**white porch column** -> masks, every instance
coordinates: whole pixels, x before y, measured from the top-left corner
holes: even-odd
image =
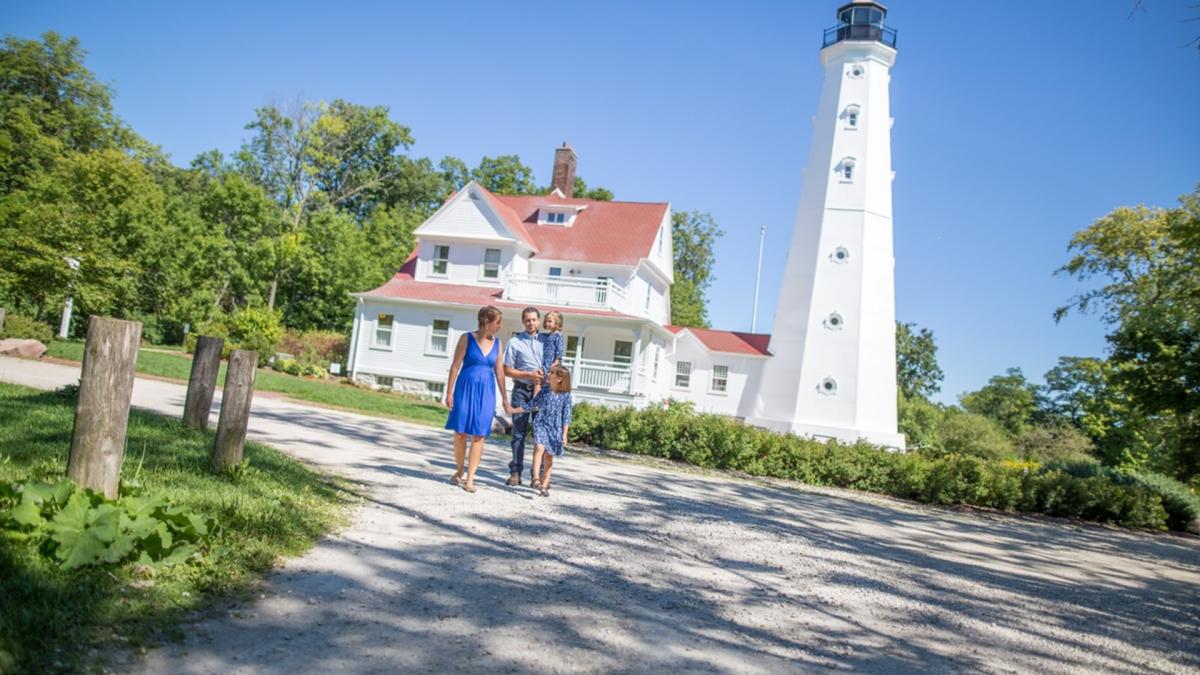
[[[629,390],[629,395],[636,395],[639,390],[639,372],[641,368],[641,359],[643,340],[643,329],[640,324],[635,334],[635,339],[631,356],[631,366]]]
[[[346,370],[348,371],[350,381],[354,383],[356,375],[358,363],[358,342],[360,334],[360,328],[363,318],[363,314],[364,302],[362,297],[358,297],[355,306],[355,316],[348,351],[348,362]]]

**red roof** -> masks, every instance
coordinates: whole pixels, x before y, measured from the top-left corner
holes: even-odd
[[[501,299],[502,290],[498,288],[466,285],[415,281],[413,277],[416,258],[414,253],[404,264],[399,272],[381,286],[361,294],[370,297],[393,298],[476,307],[492,305],[502,308],[512,308],[521,309],[531,304],[527,302],[517,302]],[[613,311],[549,305],[544,303],[536,303],[537,307],[544,311],[555,309],[569,315],[605,316],[615,318],[642,320],[638,317]]]
[[[559,197],[555,194],[532,196],[494,195],[480,188],[514,232],[533,246],[541,257],[546,259],[636,266],[641,259],[650,256],[668,207],[667,203],[603,201]],[[538,211],[545,206],[587,206],[576,214],[572,226],[538,225]]]
[[[667,326],[670,331],[677,334],[685,330],[691,333],[710,351],[719,352],[770,356],[768,349],[770,335],[744,332],[715,330],[703,328],[689,327]]]

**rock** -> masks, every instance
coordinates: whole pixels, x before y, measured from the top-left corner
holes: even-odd
[[[38,340],[30,339],[20,339],[10,338],[0,340],[0,355],[36,359],[41,358],[47,350],[46,346]]]

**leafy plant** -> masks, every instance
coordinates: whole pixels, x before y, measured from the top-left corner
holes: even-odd
[[[115,564],[135,559],[142,564],[169,565],[183,562],[195,554],[212,529],[211,520],[160,498],[126,494],[115,500],[108,500],[94,491],[79,489],[72,481],[64,479],[53,485],[32,480],[6,486],[0,494],[0,530],[4,537],[15,540],[30,540],[65,569],[94,565]]]

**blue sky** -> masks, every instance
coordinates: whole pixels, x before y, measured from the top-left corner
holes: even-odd
[[[92,70],[116,89],[115,108],[126,121],[182,164],[211,147],[230,152],[240,145],[253,109],[271,100],[336,98],[389,107],[394,119],[413,128],[417,156],[456,155],[473,165],[482,155],[519,154],[547,184],[555,145],[568,140],[579,152],[579,175],[627,200],[670,201],[676,209],[710,211],[723,227],[709,300],[714,327],[749,330],[759,225],[768,227],[758,330],[769,331],[800,191],[822,71],[817,60],[822,30],[833,24],[837,2],[431,3],[423,8],[411,3],[5,3],[0,9],[1,30],[27,38],[51,30],[81,38]],[[950,402],[1008,367],[1018,366],[1037,379],[1063,355],[1102,355],[1104,328],[1096,317],[1071,317],[1056,326],[1050,313],[1076,290],[1075,282],[1051,275],[1066,259],[1070,235],[1120,204],[1172,205],[1200,179],[1200,50],[1180,47],[1200,32],[1191,0],[1145,0],[1146,10],[1128,19],[1133,0],[947,3],[894,0],[887,22],[899,30],[899,54],[892,81],[897,318],[934,329],[946,378],[940,400]]]

